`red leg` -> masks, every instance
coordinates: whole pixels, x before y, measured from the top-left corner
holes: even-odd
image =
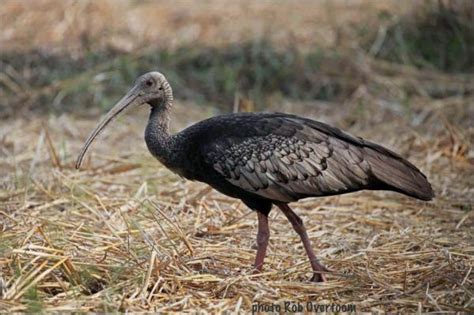
[[[263,266],[265,257],[268,244],[269,236],[270,235],[268,221],[268,216],[257,211],[258,217],[258,221],[257,244],[257,252],[254,266],[257,271],[261,273]]]
[[[306,232],[303,222],[299,216],[295,213],[292,210],[287,204],[278,204],[279,209],[280,208],[292,225],[294,229],[300,237],[306,251],[308,257],[310,261],[313,272],[313,276],[310,281],[317,282],[322,282],[326,281],[326,278],[324,272],[328,272],[329,270],[319,262],[311,246],[311,243]]]

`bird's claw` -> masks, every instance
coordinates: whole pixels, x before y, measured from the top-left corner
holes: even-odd
[[[310,280],[310,282],[326,282],[327,280],[326,276],[322,273],[313,273],[313,275]]]
[[[251,274],[254,275],[261,274],[262,272],[262,270],[260,269],[254,269],[256,268],[253,269]]]
[[[313,269],[313,275],[310,280],[312,282],[325,282],[327,281],[326,274],[324,273],[329,272],[331,271],[323,265],[318,262],[317,266]]]

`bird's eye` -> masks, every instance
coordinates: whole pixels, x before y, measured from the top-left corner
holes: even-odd
[[[151,87],[153,85],[153,81],[151,80],[147,80],[145,83],[147,87]]]
[[[161,86],[160,85],[159,90],[163,90],[163,87]]]

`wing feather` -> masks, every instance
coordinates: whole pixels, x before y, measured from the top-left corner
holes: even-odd
[[[380,146],[350,135],[340,130],[316,121],[284,114],[262,114],[254,115],[242,114],[231,116],[227,122],[228,126],[219,135],[208,141],[201,151],[204,161],[231,184],[253,194],[276,201],[289,202],[305,197],[337,194],[369,188],[374,190],[378,187],[387,188],[384,184],[390,182],[390,178],[382,173],[383,165],[395,165],[400,169],[389,169],[394,181],[407,186],[408,179],[405,173],[407,168],[414,174],[419,171],[412,165],[394,153]]]
[[[367,185],[370,171],[363,158],[363,154],[358,147],[350,145],[292,119],[285,120],[281,118],[277,121],[271,121],[264,124],[268,128],[267,133],[260,132],[258,136],[251,136],[234,139],[227,138],[223,141],[217,141],[206,154],[206,159],[220,175],[232,184],[254,194],[274,200],[289,202],[303,197],[333,194],[360,189]]]

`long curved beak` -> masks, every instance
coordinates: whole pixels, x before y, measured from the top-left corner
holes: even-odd
[[[85,143],[76,161],[75,167],[78,169],[80,168],[84,157],[89,147],[97,136],[100,134],[111,121],[126,109],[131,107],[134,105],[139,105],[139,92],[137,87],[133,87],[122,99],[118,101],[114,107],[110,110],[97,126],[90,134]]]

